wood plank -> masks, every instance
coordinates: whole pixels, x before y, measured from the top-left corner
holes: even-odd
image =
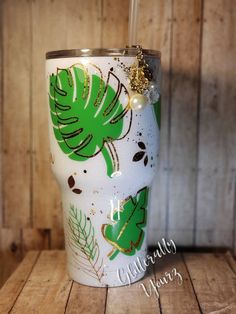
[[[1,244],[2,240],[0,236],[0,290],[3,284],[4,284],[3,273],[4,261],[2,249],[2,242]],[[0,232],[1,234],[1,230],[0,228]]]
[[[2,135],[3,129],[3,81],[3,37],[2,30],[0,33],[1,38],[0,39],[0,91],[0,141],[0,229],[2,228],[3,220],[3,194],[2,183],[3,175],[2,171],[3,169],[2,165],[3,147],[3,139]],[[3,255],[1,249],[1,236],[0,238],[0,289],[4,282],[4,280],[2,274],[2,272],[4,264]],[[3,4],[4,3],[0,2],[0,20],[1,30],[3,29]]]
[[[198,304],[192,285],[189,275],[183,260],[181,254],[174,255],[165,256],[157,260],[155,266],[155,280],[159,282],[159,280],[165,278],[167,279],[167,283],[159,288],[160,302],[162,313],[168,314],[185,313],[201,313]],[[166,273],[170,275],[173,280],[174,281],[170,281],[166,275]],[[175,275],[175,270],[176,268],[176,274],[181,274],[176,276]]]
[[[65,247],[64,231],[65,230],[54,227],[54,228],[50,230],[50,249],[64,249]]]
[[[133,313],[138,314],[161,313],[160,311],[158,299],[155,296],[154,292],[151,292],[150,298],[146,295],[143,288],[140,284],[143,284],[148,293],[150,292],[149,287],[150,282],[151,278],[155,283],[155,279],[153,269],[149,269],[148,273],[143,280],[132,284],[130,286],[126,286],[115,288],[108,288],[107,300],[106,307],[106,314],[113,314]]]
[[[224,254],[209,254],[205,253],[201,254],[184,254],[185,261],[193,283],[194,289],[197,295],[201,308],[204,313],[236,313],[236,275],[229,266],[224,257]]]
[[[236,274],[236,261],[233,257],[231,253],[232,252],[227,251],[229,252],[226,252],[225,257],[227,262],[235,274]]]
[[[3,177],[4,213],[4,227],[15,227],[19,228],[31,225],[30,204],[30,123],[30,99],[31,91],[30,87],[31,75],[30,63],[31,57],[31,37],[30,33],[31,25],[31,19],[30,15],[31,9],[30,2],[26,0],[18,1],[3,1],[3,65],[4,69],[3,80],[3,151]]]
[[[171,81],[171,115],[169,163],[170,168],[169,187],[169,200],[167,204],[168,216],[167,222],[168,236],[182,245],[189,245],[193,244],[194,214],[196,183],[196,170],[197,144],[197,114],[199,86],[200,46],[201,10],[201,0],[183,0],[174,2],[173,13],[173,29]]]
[[[62,216],[59,189],[52,174],[49,159],[50,152],[48,134],[48,108],[45,84],[45,52],[50,50],[65,49],[66,47],[67,18],[66,11],[66,2],[62,0],[56,1],[45,0],[41,1],[36,0],[32,4],[32,32],[33,36],[32,43],[32,94],[34,95],[32,99],[32,114],[33,136],[33,219],[34,227],[39,228],[62,227]]]
[[[21,261],[22,257],[21,242],[21,233],[19,229],[10,229],[2,228],[0,231],[0,250],[1,254],[0,256],[1,260],[0,277],[0,286],[6,281],[11,274],[17,267]]]
[[[3,287],[0,291],[0,313],[8,313],[11,309],[24,286],[37,260],[39,255],[39,251],[32,251],[26,254],[26,256],[15,272],[14,272],[4,285]]]
[[[236,256],[236,183],[235,181],[234,188],[234,207],[233,212],[234,210],[233,217],[234,215],[233,224],[233,243],[232,248],[234,256],[235,258]]]
[[[74,48],[97,48],[101,46],[102,12],[102,0],[92,0],[88,1],[78,0],[72,0],[68,2],[66,7],[67,13],[67,32],[66,34],[67,48],[71,49]]]
[[[236,2],[229,0],[220,0],[212,1],[208,0],[204,2],[204,18],[202,52],[201,104],[200,119],[199,158],[199,167],[200,169],[198,182],[197,205],[197,225],[196,244],[200,246],[204,245],[213,246],[231,246],[233,241],[233,228],[235,224],[233,211],[235,210],[234,199],[235,188],[236,150],[236,108],[235,104],[236,92],[234,87],[236,68],[235,60],[236,48],[236,35],[235,31],[236,25]]]
[[[70,295],[67,305],[65,314],[66,313],[73,314],[80,314],[92,313],[90,314],[104,313],[106,301],[107,288],[98,288],[86,286],[81,285],[75,282],[73,282],[73,284]]]
[[[102,27],[101,46],[108,48],[120,48],[125,47],[128,43],[128,24],[129,4],[129,0],[112,1],[114,0],[102,0],[103,4],[103,16]],[[112,34],[111,32],[112,29]]]
[[[2,135],[3,131],[3,85],[3,39],[2,30],[0,33],[0,82],[0,228],[2,227],[3,217],[3,196],[2,183],[3,175],[2,171],[3,169],[2,165],[3,147],[3,139]],[[0,2],[0,25],[1,31],[3,28],[3,4],[4,3]],[[0,259],[0,268],[1,266],[1,257]],[[0,285],[1,287],[1,283],[0,281]]]
[[[22,246],[23,256],[27,251],[36,249],[39,250],[44,250],[49,249],[50,241],[50,230],[48,229],[36,229],[28,228],[22,230]]]
[[[13,308],[12,313],[30,313],[35,311],[39,313],[64,313],[66,307],[66,303],[71,289],[72,282],[66,273],[66,260],[64,251],[42,251],[42,252],[27,282],[24,287]]]
[[[168,167],[168,154],[169,114],[170,92],[170,78],[171,44],[172,18],[172,0],[149,0],[147,6],[147,1],[143,0],[140,0],[140,6],[138,32],[138,42],[144,47],[159,50],[161,51],[162,80],[161,101],[161,121],[160,144],[160,157],[157,172],[152,187],[149,207],[150,209],[149,213],[150,217],[149,232],[148,241],[151,245],[155,245],[166,233],[166,214]]]

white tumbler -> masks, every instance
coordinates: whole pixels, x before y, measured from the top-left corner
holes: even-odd
[[[82,284],[99,287],[106,286],[120,286],[128,283],[126,273],[146,257],[147,247],[146,243],[149,188],[154,177],[158,153],[160,118],[160,52],[149,50],[138,51],[136,47],[121,49],[81,49],[47,52],[46,57],[46,72],[49,114],[49,132],[53,172],[59,184],[62,198],[68,273],[72,279]],[[131,279],[132,283],[144,277],[144,271],[139,271]]]

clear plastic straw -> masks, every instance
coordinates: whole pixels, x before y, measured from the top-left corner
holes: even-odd
[[[128,29],[129,35],[128,42],[130,48],[133,45],[137,45],[137,30],[138,12],[139,0],[130,0],[129,7],[129,25]]]

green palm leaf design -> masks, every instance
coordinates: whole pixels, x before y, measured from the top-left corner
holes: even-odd
[[[74,253],[75,261],[79,269],[83,270],[86,274],[96,279],[100,282],[103,275],[103,261],[100,257],[100,250],[95,236],[94,227],[93,227],[90,219],[88,220],[81,210],[79,210],[72,205],[71,206],[69,212],[69,216],[68,221],[69,231],[67,235],[67,242],[73,253]]]
[[[128,95],[128,91],[115,75],[113,72],[109,71],[107,80],[104,81],[101,70],[90,64],[86,67],[81,64],[76,64],[68,68],[62,69],[58,69],[56,75],[52,74],[50,78],[49,98],[51,119],[53,124],[54,133],[61,150],[73,160],[79,161],[83,161],[95,156],[101,152],[105,160],[107,168],[107,175],[111,177],[113,172],[118,171],[119,167],[119,162],[113,141],[125,137],[129,131],[131,123],[132,113],[129,106],[129,96],[126,98],[128,103],[122,104],[120,101],[121,96]],[[125,135],[123,130],[125,115],[128,119],[128,127]]]
[[[146,219],[148,195],[148,189],[149,188],[145,187],[137,193],[135,197],[129,197],[128,200],[124,201],[123,208],[119,213],[117,210],[113,216],[114,224],[106,224],[102,225],[102,233],[104,237],[113,247],[112,251],[108,255],[112,261],[117,255],[120,252],[127,255],[134,255],[136,251],[140,249],[143,242],[144,237],[144,233],[143,229],[146,225]]]

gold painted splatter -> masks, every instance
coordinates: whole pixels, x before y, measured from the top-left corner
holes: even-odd
[[[92,208],[90,210],[90,216],[91,214],[94,215],[96,214],[96,209]]]
[[[136,92],[140,94],[144,94],[142,93],[149,88],[150,83],[152,79],[152,74],[149,68],[149,66],[144,59],[141,46],[137,46],[137,52],[136,61],[129,68],[127,72],[128,72],[128,77],[131,90]]]
[[[50,153],[49,158],[50,163],[53,164],[55,163],[55,159],[52,153]]]

